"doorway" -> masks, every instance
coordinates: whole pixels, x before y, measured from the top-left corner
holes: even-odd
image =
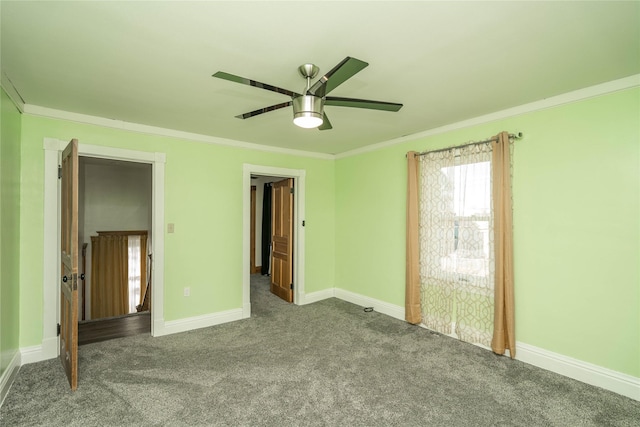
[[[260,176],[269,177],[274,181],[279,181],[289,177],[293,180],[295,191],[293,202],[293,233],[295,237],[292,242],[293,250],[293,303],[299,305],[304,304],[304,280],[305,276],[304,265],[305,253],[304,248],[305,182],[306,170],[279,168],[257,165],[243,164],[243,252],[244,256],[243,265],[243,318],[251,317],[250,288],[251,260],[250,252],[251,248],[251,196],[252,176],[256,177]]]
[[[149,274],[152,258],[148,249],[152,241],[152,168],[151,164],[91,157],[79,156],[78,234],[79,240],[79,270],[83,275],[78,287],[79,311],[79,344],[96,342],[137,333],[150,332]]]
[[[293,215],[293,205],[295,200],[293,178],[251,175],[251,234],[250,255],[251,263],[250,270],[251,274],[260,274],[268,277],[270,284],[270,292],[289,303],[293,302],[293,247],[295,236],[293,232],[293,226],[295,222]],[[256,260],[260,260],[259,265],[255,265]]]
[[[38,352],[25,357],[26,363],[30,363],[57,357],[59,352],[57,325],[59,321],[60,267],[60,217],[59,180],[56,179],[63,149],[69,142],[45,137],[43,144],[44,154],[44,175],[53,179],[44,179],[44,230],[43,253],[43,293],[44,297],[42,346]],[[152,273],[153,273],[151,303],[154,309],[151,315],[151,336],[159,336],[167,334],[164,322],[164,236],[163,232],[164,216],[164,181],[166,154],[157,152],[146,152],[86,144],[87,141],[80,141],[78,151],[80,156],[144,163],[150,164],[152,168],[152,228],[153,241],[149,250],[153,254]]]

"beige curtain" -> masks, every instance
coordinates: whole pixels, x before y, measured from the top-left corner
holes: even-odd
[[[511,358],[515,358],[516,349],[515,343],[513,246],[512,198],[511,185],[511,161],[509,136],[507,132],[503,132],[496,136],[496,141],[492,143],[492,155],[494,206],[494,226],[495,276],[494,299],[495,303],[494,316],[494,329],[491,349],[498,354],[505,354],[505,349],[509,349]]]
[[[92,247],[91,292],[91,318],[95,319],[128,314],[128,240],[126,235],[103,235],[91,237]]]
[[[418,181],[419,173],[417,153],[413,151],[407,152],[407,167],[408,171],[407,192],[406,225],[406,280],[405,303],[405,320],[412,324],[419,324],[421,320],[420,293],[419,260],[419,209],[418,196],[419,192]]]

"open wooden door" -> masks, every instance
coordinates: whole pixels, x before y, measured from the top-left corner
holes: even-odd
[[[271,285],[271,292],[288,302],[293,302],[293,186],[294,180],[289,178],[273,184],[272,213],[272,262]]]
[[[62,156],[61,175],[61,266],[62,278],[61,282],[60,333],[60,349],[59,356],[69,381],[72,390],[77,389],[77,368],[78,322],[78,141],[74,138],[65,149]]]

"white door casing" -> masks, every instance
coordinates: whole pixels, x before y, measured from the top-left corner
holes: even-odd
[[[303,223],[305,219],[305,186],[306,170],[273,167],[250,164],[243,164],[243,265],[243,318],[249,318],[251,314],[250,295],[250,235],[251,175],[262,175],[294,179],[295,194],[294,201],[294,242],[293,246],[294,262],[293,272],[294,294],[294,304],[301,305],[305,304],[305,236]]]

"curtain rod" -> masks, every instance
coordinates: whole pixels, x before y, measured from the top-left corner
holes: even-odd
[[[441,149],[425,151],[424,152],[416,153],[415,156],[422,156],[430,153],[434,153],[452,150],[453,149],[482,144],[495,141],[497,140],[497,136],[489,139],[470,143],[457,146],[449,147]],[[519,132],[515,134],[509,133],[509,139],[520,139],[524,136],[522,132]]]

